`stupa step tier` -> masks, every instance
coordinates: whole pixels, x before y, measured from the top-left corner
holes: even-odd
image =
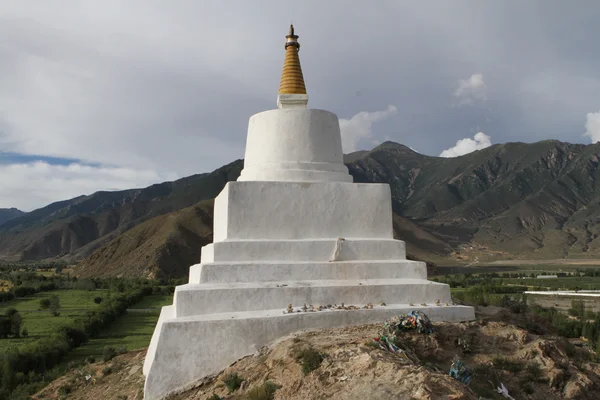
[[[289,303],[298,307],[306,304],[316,306],[320,305],[349,304],[363,306],[369,303],[373,304],[382,303],[433,303],[437,300],[444,303],[451,302],[450,293],[447,285],[420,279],[403,278],[399,279],[335,280],[319,280],[206,284],[189,284],[178,286],[175,293],[174,302],[177,318],[203,314],[265,310],[275,308],[285,309]]]
[[[291,281],[314,280],[348,280],[371,279],[397,279],[404,278],[427,279],[426,265],[422,262],[403,260],[385,260],[383,261],[359,261],[317,262],[312,261],[300,262],[261,262],[211,263],[194,265],[190,269],[189,283],[195,284],[202,283],[221,283]]]
[[[288,260],[301,261],[325,261],[331,260],[337,245],[337,238],[329,238],[327,239],[286,240],[230,240],[212,243],[203,247],[200,254],[204,263],[217,262],[256,262]],[[402,241],[391,239],[364,239],[344,238],[337,260],[342,261],[351,260],[355,261],[378,260],[404,260],[406,256],[405,245]]]

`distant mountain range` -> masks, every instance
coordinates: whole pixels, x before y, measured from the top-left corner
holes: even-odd
[[[420,258],[452,258],[465,261],[518,258],[600,257],[600,144],[584,145],[548,140],[531,144],[519,143],[500,144],[456,158],[443,158],[421,155],[400,144],[387,142],[371,150],[348,154],[344,160],[356,182],[378,182],[391,184],[396,236],[407,242],[409,253]],[[39,260],[55,258],[81,262],[78,269],[85,276],[111,275],[132,276],[177,277],[186,275],[189,265],[198,262],[200,246],[212,241],[212,199],[219,193],[227,181],[236,180],[243,166],[243,160],[238,160],[211,173],[197,175],[144,188],[113,192],[101,192],[64,201],[12,218],[0,224],[0,258],[7,260]]]
[[[26,213],[22,211],[15,208],[0,208],[0,225],[12,219],[22,215]]]

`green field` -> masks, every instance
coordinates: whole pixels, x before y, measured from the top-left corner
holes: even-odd
[[[600,277],[593,277],[571,277],[538,279],[540,278],[527,278],[523,279],[509,278],[505,278],[502,280],[503,284],[518,285],[533,287],[542,287],[554,289],[574,290],[576,288],[584,290],[589,290],[600,289]]]
[[[132,309],[156,309],[160,310],[160,308],[166,305],[171,305],[173,301],[173,295],[154,295],[150,296],[147,296],[141,301],[130,307]]]
[[[160,313],[160,307],[167,305],[172,304],[172,296],[158,295],[146,296],[142,301],[141,301],[130,308],[130,310],[141,310],[139,311],[129,311],[117,319],[109,328],[105,330],[96,338],[90,339],[88,343],[78,348],[68,356],[67,362],[74,361],[81,361],[90,355],[100,360],[105,347],[112,347],[116,348],[123,347],[130,351],[148,346]],[[140,311],[152,308],[157,308],[153,311]]]
[[[23,322],[21,329],[26,328],[29,334],[28,338],[18,338],[0,339],[0,351],[9,347],[22,345],[48,335],[68,320],[75,318],[89,310],[99,307],[93,300],[96,296],[103,297],[107,297],[108,291],[93,291],[69,289],[70,290],[57,290],[49,292],[42,292],[30,297],[17,299],[8,302],[0,303],[0,313],[3,314],[9,308],[14,308],[18,310],[22,317]],[[54,316],[47,310],[40,311],[40,300],[44,298],[48,298],[53,295],[59,296],[61,306],[59,316]]]

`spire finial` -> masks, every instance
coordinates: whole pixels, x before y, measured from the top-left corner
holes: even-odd
[[[298,53],[300,48],[298,41],[299,36],[295,34],[294,24],[290,24],[288,36],[287,34],[286,39],[285,47],[286,53],[280,84],[278,100],[278,108],[291,107],[306,107],[308,99],[302,71]]]

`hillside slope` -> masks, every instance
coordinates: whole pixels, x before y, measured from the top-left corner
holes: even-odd
[[[357,182],[386,182],[391,185],[395,212],[408,218],[447,243],[464,248],[481,245],[483,249],[478,256],[483,256],[492,252],[511,252],[514,256],[535,258],[596,257],[600,255],[600,153],[600,143],[589,145],[571,144],[550,140],[530,144],[520,143],[500,144],[456,158],[444,158],[423,156],[402,145],[387,142],[348,165]]]
[[[495,389],[503,384],[513,398],[540,400],[567,399],[596,399],[600,384],[600,366],[589,361],[590,356],[586,350],[575,348],[564,340],[555,336],[537,336],[501,319],[513,319],[501,312],[495,316],[467,323],[435,323],[433,334],[425,335],[412,331],[401,333],[399,342],[408,358],[392,354],[370,345],[378,334],[382,324],[377,324],[299,333],[263,350],[258,354],[243,358],[215,376],[199,381],[196,387],[173,396],[171,400],[204,400],[218,398],[232,400],[259,399],[291,400],[322,399],[354,400],[425,399],[433,400],[504,399]],[[61,392],[69,391],[69,399],[77,400],[98,399],[115,400],[124,398],[142,400],[144,379],[141,371],[145,353],[144,349],[119,356],[107,363],[95,363],[71,372],[51,383],[33,398],[38,399],[55,398]],[[473,372],[469,387],[449,377],[448,372],[454,356],[459,356]],[[320,364],[311,364],[316,368],[305,375],[302,370],[300,355],[308,348],[326,356]],[[224,381],[227,375],[235,373],[244,380],[236,391],[229,393]],[[272,397],[255,397],[258,388],[268,381],[278,386]],[[470,344],[468,353],[458,344],[460,339]],[[95,378],[94,384],[84,380],[88,373]]]
[[[81,277],[117,277],[132,278],[145,277],[151,279],[162,278],[166,279],[187,277],[190,266],[200,261],[200,250],[202,246],[212,242],[213,201],[208,200],[182,210],[153,218],[140,224],[119,236],[95,252],[76,267],[75,274]]]
[[[1,225],[10,220],[25,214],[24,212],[15,208],[0,208],[0,225]]]
[[[0,226],[0,259],[37,260],[51,258],[82,259],[120,234],[151,218],[191,206],[200,201],[214,198],[222,189],[226,182],[237,179],[242,167],[242,161],[238,160],[211,173],[195,175],[172,182],[161,183],[142,189],[135,189],[112,192],[98,192],[88,196],[81,196],[73,199],[55,203],[13,219]]]

